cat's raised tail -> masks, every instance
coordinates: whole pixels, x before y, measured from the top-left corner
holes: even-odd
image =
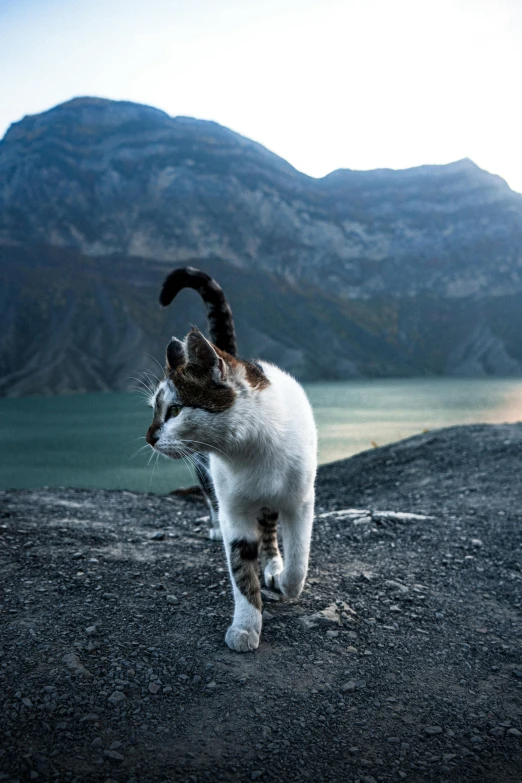
[[[215,346],[233,356],[237,357],[237,346],[232,312],[222,289],[214,279],[205,273],[191,266],[184,266],[176,269],[169,274],[164,281],[159,298],[160,303],[163,307],[168,306],[183,288],[192,288],[198,292],[206,305],[210,336]]]

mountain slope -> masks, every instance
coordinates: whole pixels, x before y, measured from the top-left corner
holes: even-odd
[[[522,352],[518,340],[522,307],[522,196],[512,192],[504,181],[479,169],[470,161],[398,171],[336,171],[319,181],[306,176],[261,146],[215,123],[168,115],[151,107],[94,98],[79,98],[13,124],[0,144],[0,252],[3,306],[0,318],[4,347],[0,361],[0,393],[49,392],[126,387],[134,365],[151,366],[146,353],[161,354],[173,327],[182,335],[191,319],[204,322],[200,303],[184,296],[165,315],[157,314],[158,284],[173,265],[191,259],[218,276],[232,300],[244,352],[269,357],[304,378],[440,373],[521,374]]]

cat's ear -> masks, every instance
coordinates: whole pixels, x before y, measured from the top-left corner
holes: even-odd
[[[216,380],[225,380],[227,373],[227,366],[223,359],[219,356],[210,342],[197,329],[193,329],[189,334],[186,342],[189,362],[198,365],[216,377]]]
[[[167,371],[172,371],[181,365],[186,363],[186,357],[184,345],[181,341],[174,337],[173,337],[167,348],[166,355]]]

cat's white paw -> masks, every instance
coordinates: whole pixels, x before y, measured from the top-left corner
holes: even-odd
[[[237,652],[248,652],[253,651],[259,647],[259,633],[253,629],[247,630],[233,625],[228,628],[225,639],[227,645],[233,650]]]
[[[269,560],[263,571],[263,575],[265,586],[270,589],[278,589],[278,582],[284,567],[282,559],[280,557],[276,557]]]
[[[277,578],[275,582],[275,586],[286,598],[297,598],[301,593],[304,585],[305,579],[301,579],[297,578],[293,575],[287,574],[284,570]]]
[[[222,540],[222,537],[223,538],[221,529],[218,527],[211,527],[208,531],[208,538],[212,540]]]

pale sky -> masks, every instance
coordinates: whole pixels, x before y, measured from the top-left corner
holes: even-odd
[[[502,176],[514,190],[522,191],[522,0],[187,0],[0,0],[0,137],[10,123],[81,94],[124,99],[156,106],[171,114],[214,120],[268,147],[303,172],[318,178],[335,169],[403,168],[428,163],[445,163],[468,156],[483,168]]]

